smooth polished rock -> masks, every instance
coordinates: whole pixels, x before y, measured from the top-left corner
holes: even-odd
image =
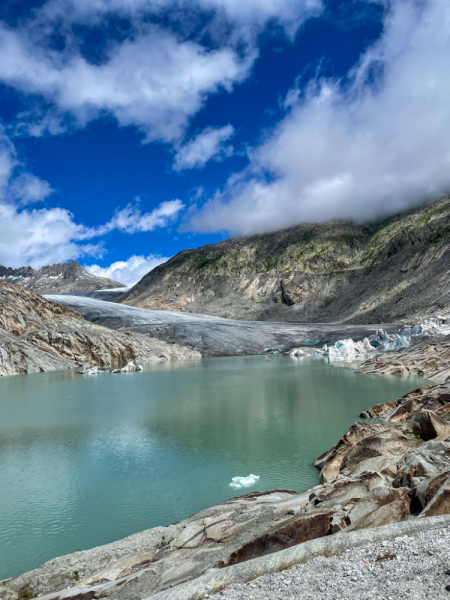
[[[38,372],[79,367],[83,365],[96,366],[104,368],[121,367],[131,361],[142,360],[158,360],[199,358],[200,354],[193,350],[135,333],[114,331],[85,321],[82,316],[60,304],[47,300],[30,289],[0,282],[0,376]]]

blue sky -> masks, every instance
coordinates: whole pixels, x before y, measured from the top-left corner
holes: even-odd
[[[450,186],[450,6],[447,0],[114,0],[2,0],[0,8],[0,264],[16,267],[29,264],[35,267],[75,259],[93,271],[132,284],[155,265],[183,249],[212,243],[233,235],[246,235],[328,218],[350,218],[362,221],[388,215],[448,193]]]

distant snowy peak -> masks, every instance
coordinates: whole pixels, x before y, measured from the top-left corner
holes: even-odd
[[[19,285],[31,288],[38,293],[43,294],[54,292],[73,292],[94,291],[115,288],[125,288],[126,286],[116,281],[106,278],[97,276],[86,271],[78,262],[72,261],[66,264],[57,264],[45,266],[37,271],[30,267],[13,268],[0,266],[0,279],[15,285]]]

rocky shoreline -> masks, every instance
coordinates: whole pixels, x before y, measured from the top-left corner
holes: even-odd
[[[450,514],[450,347],[450,343],[442,334],[438,340],[414,338],[412,348],[371,358],[362,362],[352,362],[352,353],[336,365],[355,368],[362,373],[395,374],[416,373],[428,378],[432,384],[415,390],[396,400],[375,405],[360,415],[364,419],[378,419],[355,423],[336,444],[317,459],[315,465],[320,471],[319,484],[303,493],[288,490],[249,493],[204,510],[181,522],[148,530],[107,545],[53,559],[34,570],[0,583],[0,600],[13,600],[38,597],[47,600],[90,600],[107,596],[117,600],[143,599],[174,588],[182,593],[183,584],[240,565],[339,534],[345,536],[391,524],[415,522]],[[86,364],[102,367],[121,366],[138,359],[192,358],[201,355],[196,351],[134,332],[113,330],[91,323],[69,308],[38,296],[32,290],[0,283],[0,374],[67,368]],[[339,353],[364,343],[342,345],[342,340],[335,344]],[[384,333],[388,344],[393,341]],[[198,317],[209,322],[211,317]]]
[[[201,358],[201,353],[177,344],[172,344],[136,332],[116,331],[86,321],[81,315],[60,304],[47,300],[30,289],[0,281],[0,376],[50,371],[61,369],[74,369],[85,365],[109,368],[116,367],[120,368],[135,360],[145,361]]]
[[[405,600],[441,600],[449,595],[450,587],[450,575],[448,558],[450,551],[450,526],[438,526],[434,521],[429,530],[418,533],[408,534],[400,530],[395,537],[374,543],[367,542],[365,546],[349,548],[334,557],[330,553],[312,558],[308,561],[283,571],[264,575],[247,583],[231,585],[217,595],[204,597],[220,598],[222,600],[253,600],[258,597],[267,600],[304,600],[315,598],[322,600],[388,600],[395,597]]]
[[[4,582],[0,588],[0,597],[10,600],[40,596],[48,600],[90,599],[108,596],[118,600],[145,598],[204,575],[316,540],[403,522],[422,522],[423,518],[450,514],[450,385],[443,383],[422,387],[394,401],[375,405],[360,416],[382,418],[382,423],[356,422],[335,445],[317,459],[316,465],[320,470],[320,484],[303,493],[287,490],[255,492],[229,500],[167,527],[157,527],[104,546],[53,559],[35,570]],[[417,347],[403,354],[402,361],[417,360]],[[375,358],[359,366],[363,371],[381,363]],[[398,360],[398,356],[384,358],[383,362]],[[445,361],[438,364],[444,371],[447,367]],[[435,342],[429,342],[429,348],[436,348]],[[429,364],[434,373],[436,364]]]

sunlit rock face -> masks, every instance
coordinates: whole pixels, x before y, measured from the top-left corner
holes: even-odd
[[[233,238],[219,243],[181,252],[164,264],[156,267],[117,301],[136,307],[192,312],[239,319],[304,322],[343,322],[370,323],[391,322],[406,318],[419,322],[429,317],[450,312],[450,277],[448,271],[450,240],[450,200],[446,198],[427,207],[380,222],[363,225],[340,221],[303,225],[284,230],[246,237]]]
[[[16,269],[4,267],[0,265],[0,280],[17,285],[28,287],[39,293],[62,292],[69,292],[92,291],[115,288],[123,288],[127,287],[120,283],[107,278],[99,277],[86,271],[78,262],[72,261],[66,264],[56,264],[42,267],[38,272],[30,267],[23,267]]]
[[[49,301],[35,293],[31,289],[0,282],[0,376],[72,368],[85,364],[103,367],[122,367],[134,359],[151,360],[194,358],[200,357],[200,353],[174,344],[170,344],[137,333],[113,331],[86,321],[82,316],[60,304]]]

